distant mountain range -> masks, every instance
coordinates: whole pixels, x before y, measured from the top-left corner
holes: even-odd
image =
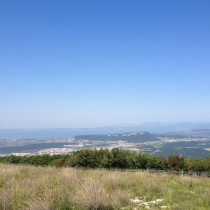
[[[120,140],[130,142],[140,142],[153,141],[157,141],[159,140],[158,137],[165,138],[177,139],[178,138],[197,137],[210,137],[210,129],[193,129],[195,130],[191,130],[176,132],[169,132],[162,134],[152,134],[148,132],[131,132],[119,134],[114,134],[94,135],[76,135],[74,138],[77,140],[82,140],[101,141],[118,141]]]
[[[36,139],[49,138],[47,139],[54,138],[70,138],[76,135],[100,135],[117,134],[121,134],[135,132],[139,133],[143,131],[146,131],[152,134],[157,134],[156,136],[160,135],[164,136],[168,136],[174,137],[178,135],[179,137],[186,136],[210,136],[210,123],[187,123],[189,122],[181,123],[164,123],[156,122],[154,123],[143,123],[138,125],[132,126],[113,127],[91,128],[69,128],[47,129],[0,129],[0,139],[29,139],[33,138]]]
[[[193,130],[188,130],[176,132],[168,132],[164,134],[159,134],[159,135],[157,134],[158,137],[162,137],[175,138],[179,138],[194,137],[210,137],[210,129],[191,129]]]

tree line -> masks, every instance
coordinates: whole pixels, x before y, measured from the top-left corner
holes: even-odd
[[[179,156],[170,156],[167,158],[162,156],[150,155],[144,153],[133,151],[122,150],[117,148],[111,149],[113,150],[103,149],[98,150],[94,149],[84,150],[75,151],[74,153],[66,155],[46,155],[24,156],[13,156],[15,155],[0,157],[0,162],[4,163],[23,164],[29,164],[37,166],[44,166],[67,167],[74,167],[97,168],[105,168],[110,169],[114,168],[121,169],[147,169],[168,170],[172,170],[176,171],[180,170],[196,172],[206,171],[210,171],[210,158],[202,159],[185,159]]]

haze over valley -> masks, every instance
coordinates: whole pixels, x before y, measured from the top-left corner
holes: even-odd
[[[145,131],[138,131],[134,132],[128,131],[133,128],[102,128],[96,129],[55,129],[23,130],[0,130],[0,156],[11,155],[15,155],[19,156],[24,155],[35,155],[48,154],[52,155],[59,154],[70,154],[75,151],[82,149],[97,149],[106,148],[110,150],[114,148],[118,148],[126,150],[138,151],[150,154],[166,156],[166,157],[175,155],[182,156],[185,158],[203,158],[210,157],[210,129],[194,129],[182,131],[177,131],[161,133],[152,133]],[[7,136],[11,138],[2,138]]]

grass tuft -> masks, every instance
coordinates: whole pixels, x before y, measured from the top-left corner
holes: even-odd
[[[38,210],[80,210],[91,209],[95,210],[106,209],[144,209],[147,205],[152,209],[160,209],[162,205],[166,209],[181,210],[186,209],[191,210],[201,210],[210,209],[210,182],[208,178],[169,175],[165,174],[151,174],[144,172],[116,172],[96,170],[80,170],[69,168],[38,167],[30,166],[16,165],[0,164],[0,210],[17,210],[21,209]],[[140,207],[131,201],[138,201],[139,199],[142,202]],[[161,206],[154,203],[157,199],[162,200]]]

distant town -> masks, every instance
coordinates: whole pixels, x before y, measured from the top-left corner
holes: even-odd
[[[115,148],[119,148],[125,150],[138,151],[150,154],[166,156],[178,155],[187,158],[210,158],[210,139],[209,130],[199,130],[191,131],[181,132],[173,133],[175,132],[170,132],[163,134],[152,134],[148,132],[131,132],[119,134],[95,135],[78,135],[72,138],[64,138],[42,139],[4,139],[0,140],[0,156],[17,155],[15,156],[34,155],[41,155],[46,154],[53,155],[60,154],[62,155],[69,154],[75,151],[83,149],[98,149],[105,148],[109,150]]]

